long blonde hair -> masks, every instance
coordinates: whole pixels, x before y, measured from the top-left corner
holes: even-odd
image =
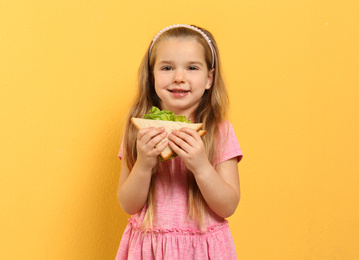
[[[124,133],[124,143],[125,161],[129,170],[131,171],[137,159],[137,151],[136,146],[137,130],[130,121],[130,117],[142,117],[146,113],[154,106],[161,108],[161,101],[155,91],[152,71],[156,60],[157,48],[159,42],[169,39],[194,39],[203,46],[205,59],[208,70],[212,70],[212,55],[211,50],[207,42],[202,35],[195,31],[184,27],[179,27],[168,30],[159,36],[152,48],[151,57],[149,57],[149,46],[140,65],[138,73],[138,91],[129,112]],[[228,104],[228,97],[224,81],[222,76],[219,52],[216,41],[211,33],[203,28],[197,27],[205,33],[209,38],[214,49],[214,76],[212,88],[206,90],[200,101],[198,106],[191,118],[196,122],[200,122],[204,123],[204,128],[207,132],[203,139],[209,161],[213,164],[216,158],[216,140],[219,133],[219,126],[222,121],[227,118]],[[188,172],[188,189],[189,217],[203,225],[206,209],[206,204],[197,185],[192,173]],[[155,182],[156,174],[153,173],[147,203],[147,210],[143,225],[147,229],[152,226],[152,222],[154,217],[154,210]],[[159,162],[152,173],[162,170]]]

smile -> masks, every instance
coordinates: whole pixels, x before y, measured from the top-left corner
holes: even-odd
[[[168,90],[174,98],[183,98],[187,96],[187,94],[188,96],[190,92],[189,90],[177,89],[171,89],[173,90]]]
[[[190,91],[188,90],[179,90],[173,89],[175,90],[169,90],[169,92],[174,93],[186,93]]]

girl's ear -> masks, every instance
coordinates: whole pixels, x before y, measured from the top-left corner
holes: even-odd
[[[213,84],[214,76],[214,71],[215,69],[214,68],[212,69],[208,72],[208,81],[206,87],[207,90],[211,88]]]

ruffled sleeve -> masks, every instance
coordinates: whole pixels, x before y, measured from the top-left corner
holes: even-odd
[[[218,151],[215,158],[214,165],[217,165],[225,161],[229,160],[233,158],[236,158],[238,162],[242,160],[243,154],[240,147],[239,143],[234,131],[233,127],[231,123],[227,121],[224,121],[220,126],[220,130],[217,142],[217,148],[216,150]]]

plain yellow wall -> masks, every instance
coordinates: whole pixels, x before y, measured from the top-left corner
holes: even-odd
[[[67,1],[25,0],[0,1],[0,141],[1,149],[0,160],[0,259],[114,259],[128,217],[120,208],[115,198],[121,162],[116,158],[123,125],[122,119],[134,92],[137,68],[152,37],[162,28],[175,23],[195,24],[211,30],[218,41],[231,100],[231,119],[245,155],[239,166],[241,182],[242,198],[239,208],[229,220],[239,257],[246,260],[276,259],[359,259],[359,136],[359,72],[359,2],[355,0],[318,1],[298,0],[253,1],[249,0],[197,1]]]

